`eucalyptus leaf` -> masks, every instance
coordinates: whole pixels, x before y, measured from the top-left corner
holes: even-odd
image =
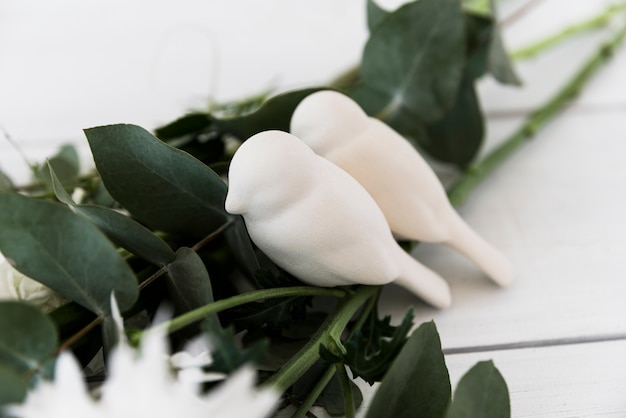
[[[269,99],[257,110],[250,114],[233,118],[217,120],[215,122],[221,129],[243,140],[245,140],[251,136],[262,131],[271,130],[276,130],[289,131],[289,127],[292,114],[299,103],[307,96],[325,88],[308,88],[300,90],[296,90],[277,95]]]
[[[143,128],[133,125],[110,125],[85,130],[95,162],[102,179],[113,198],[149,227],[154,229],[194,236],[204,236],[218,228],[226,222],[227,217],[224,207],[227,188],[222,179],[208,167],[190,155],[163,143]]]
[[[465,38],[462,13],[459,0],[421,0],[406,4],[384,18],[374,29],[364,49],[361,67],[362,85],[354,92],[353,97],[368,113],[386,121],[398,130],[390,121],[399,115],[410,120],[431,123],[441,118],[453,104],[462,75],[465,62]]]
[[[110,311],[109,295],[114,290],[121,310],[129,309],[138,297],[137,284],[133,273],[112,245],[100,231],[87,220],[59,204],[38,200],[12,193],[0,193],[0,251],[13,263],[15,268],[27,276],[55,290],[99,315],[106,316]]]
[[[23,379],[26,374],[36,375],[40,373],[49,378],[52,372],[50,359],[57,347],[58,341],[57,332],[53,323],[47,316],[36,307],[22,302],[10,301],[1,301],[0,306],[0,365],[18,375]],[[11,379],[11,373],[7,372],[6,379]]]
[[[448,372],[445,363],[437,330],[433,322],[423,324],[413,332],[387,372],[372,401],[367,414],[367,418],[389,417],[400,418],[412,418],[416,416],[427,418],[441,418],[450,402],[451,391]]]
[[[381,7],[373,0],[367,0],[367,22],[369,30],[371,31],[390,13]]]
[[[11,191],[15,188],[14,187],[13,183],[10,177],[4,173],[5,172],[0,171],[0,191]]]
[[[211,127],[214,119],[211,115],[205,113],[196,112],[190,113],[168,124],[158,128],[154,131],[157,137],[167,142],[176,139],[187,138],[187,140],[191,140],[196,135]],[[180,146],[186,142],[184,141],[179,141]]]
[[[225,231],[225,236],[235,258],[244,271],[249,277],[253,276],[260,266],[244,222],[242,216],[237,216],[234,220],[234,224]]]
[[[427,126],[429,141],[419,143],[430,155],[442,161],[452,163],[462,168],[466,167],[475,158],[481,147],[485,132],[482,112],[472,78],[468,72],[461,85],[454,105],[442,120]]]
[[[202,260],[195,251],[187,247],[183,247],[176,250],[175,259],[168,267],[168,288],[177,314],[181,314],[212,302],[213,298],[209,274]]]
[[[463,0],[462,3],[463,10],[470,12],[477,15],[491,17],[493,14],[491,2],[490,0]]]
[[[447,418],[472,418],[476,417],[497,418],[507,418],[511,415],[509,394],[506,382],[492,361],[482,361],[473,366],[460,380],[455,391],[453,400],[445,416]]]
[[[495,79],[502,83],[518,86],[522,84],[521,80],[516,73],[510,58],[504,45],[502,37],[500,33],[500,28],[496,26],[493,33],[488,56],[488,66]]]
[[[150,262],[159,266],[164,266],[174,260],[175,254],[168,244],[142,225],[122,214],[111,209],[94,205],[76,205],[69,194],[64,189],[51,165],[48,165],[50,178],[52,182],[53,190],[58,200],[66,204],[77,213],[88,219],[110,238],[114,242],[134,254],[141,257]]]
[[[40,177],[43,178],[46,184],[50,184],[51,180],[49,174],[48,166],[52,167],[57,175],[61,183],[65,184],[66,182],[75,178],[79,175],[80,169],[80,161],[75,146],[68,144],[62,146],[56,154],[47,160],[47,164],[43,164],[38,168]]]
[[[13,403],[21,403],[26,396],[27,386],[22,377],[11,368],[1,363],[0,364],[0,417],[3,416],[1,411],[2,405]]]

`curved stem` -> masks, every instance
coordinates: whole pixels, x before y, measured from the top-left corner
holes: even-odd
[[[608,6],[605,11],[593,17],[572,25],[548,37],[518,49],[510,53],[510,57],[515,60],[520,60],[530,58],[544,51],[570,37],[585,31],[606,26],[610,21],[614,14],[625,9],[626,9],[626,3]]]
[[[482,160],[468,169],[466,173],[449,189],[448,196],[453,206],[458,206],[464,203],[471,191],[515,151],[531,138],[553,118],[557,115],[572,98],[576,96],[584,85],[610,57],[614,49],[621,44],[626,36],[626,24],[609,41],[601,46],[579,69],[563,87],[543,105],[531,114],[522,126],[499,146],[492,151]]]
[[[323,344],[328,344],[337,341],[350,320],[359,308],[377,292],[378,286],[362,286],[354,293],[345,297],[343,302],[337,311],[333,315],[329,316],[307,343],[271,377],[264,384],[264,386],[272,386],[283,392],[299,379],[305,371],[309,369],[319,358],[319,347]]]
[[[319,397],[322,392],[330,382],[332,378],[336,372],[336,368],[333,366],[329,366],[313,388],[309,393],[306,398],[296,411],[292,416],[292,418],[300,418],[304,417],[315,402]]]
[[[165,327],[169,333],[179,330],[197,321],[219,312],[238,306],[264,299],[276,298],[294,296],[328,296],[341,298],[346,295],[346,291],[340,289],[305,286],[296,286],[292,287],[265,289],[249,292],[214,302],[188,312],[162,324],[160,326]]]
[[[352,389],[350,386],[350,380],[348,376],[344,364],[335,364],[335,368],[338,374],[339,379],[342,392],[344,400],[345,412],[346,418],[355,418],[355,408],[353,398]]]

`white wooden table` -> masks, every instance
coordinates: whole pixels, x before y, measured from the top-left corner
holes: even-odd
[[[513,417],[626,417],[626,146],[626,48],[621,48],[567,111],[542,131],[473,193],[461,210],[463,217],[510,258],[518,270],[515,285],[505,290],[494,287],[471,263],[441,245],[421,245],[415,255],[450,281],[454,306],[442,312],[428,308],[403,290],[390,286],[384,292],[382,311],[397,314],[414,305],[417,323],[434,319],[440,332],[453,384],[478,360],[493,359],[510,387]],[[50,154],[65,141],[77,143],[89,166],[88,149],[79,129],[112,122],[138,123],[149,128],[170,120],[212,93],[219,100],[244,96],[269,86],[298,87],[321,83],[357,61],[366,36],[363,1],[327,0],[307,3],[284,0],[213,2],[186,0],[173,5],[160,1],[104,2],[62,1],[53,6],[42,0],[6,0],[0,7],[0,123],[12,135],[31,161]],[[522,89],[505,88],[488,79],[480,83],[481,101],[489,116],[486,151],[521,124],[522,116],[544,101],[607,36],[606,30],[581,35],[517,67],[525,83]],[[509,46],[515,48],[602,10],[608,2],[594,0],[546,0],[503,33]],[[0,139],[0,168],[25,181],[28,171],[11,145]],[[504,16],[520,7],[526,0],[501,1]],[[137,16],[144,14],[141,31],[136,28]],[[366,400],[373,392],[365,387]]]

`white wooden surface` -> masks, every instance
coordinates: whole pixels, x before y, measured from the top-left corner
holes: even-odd
[[[453,294],[453,307],[443,312],[430,309],[399,288],[389,287],[384,292],[383,311],[397,315],[414,305],[418,322],[435,319],[448,354],[446,358],[454,384],[476,361],[493,358],[510,387],[513,417],[626,417],[626,233],[626,163],[626,48],[621,48],[564,115],[560,116],[474,192],[460,212],[473,226],[508,255],[517,267],[517,282],[507,290],[494,287],[471,263],[441,245],[422,245],[415,255],[449,280]],[[80,131],[84,127],[116,122],[138,123],[149,128],[178,116],[188,107],[200,107],[209,93],[221,100],[248,95],[272,86],[299,87],[322,82],[357,61],[366,36],[363,1],[331,0],[312,2],[239,0],[228,2],[186,0],[174,3],[162,1],[84,1],[6,0],[0,4],[0,123],[13,137],[31,160],[40,160],[66,140],[78,144],[88,163],[88,150]],[[488,78],[480,83],[481,100],[489,116],[486,150],[517,128],[523,115],[549,97],[609,33],[605,30],[578,36],[535,59],[517,65],[526,85],[520,89],[502,87]],[[602,10],[608,2],[593,0],[546,0],[504,32],[509,47],[517,47]],[[15,150],[0,138],[0,168],[26,181],[28,172]],[[528,0],[508,0],[500,2],[505,17]],[[384,1],[385,5],[394,6],[400,1]]]

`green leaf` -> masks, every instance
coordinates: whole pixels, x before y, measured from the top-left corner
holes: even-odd
[[[214,348],[212,352],[213,364],[209,367],[212,371],[230,374],[244,364],[253,363],[258,363],[263,359],[267,352],[269,345],[269,341],[265,339],[256,342],[247,347],[243,347],[238,343],[232,327],[222,329],[217,321],[206,321],[205,324],[209,336]]]
[[[224,206],[227,188],[222,179],[204,164],[191,156],[160,141],[143,128],[133,125],[111,125],[88,129],[85,132],[92,150],[97,168],[110,194],[123,206],[142,222],[152,229],[195,236],[205,236],[225,223],[227,218]]]
[[[406,4],[388,15],[373,31],[364,49],[361,68],[363,85],[353,93],[353,97],[368,113],[384,120],[398,130],[393,121],[398,117],[407,118],[413,121],[431,123],[441,118],[453,104],[462,75],[465,62],[465,39],[463,18],[458,0],[421,0]]]
[[[367,414],[367,418],[389,417],[400,418],[414,418],[418,413],[420,417],[433,418],[438,418],[442,417],[449,403],[451,391],[448,372],[445,363],[438,334],[433,321],[421,325],[410,337],[386,374],[373,399]]]
[[[80,163],[78,154],[75,147],[72,145],[66,144],[68,145],[63,145],[55,155],[47,160],[47,164],[43,164],[38,167],[39,175],[49,186],[51,182],[48,166],[52,167],[57,175],[61,183],[65,184],[69,180],[76,178],[79,174],[80,170]]]
[[[521,80],[516,73],[505,47],[500,32],[500,28],[496,26],[493,33],[488,56],[488,67],[495,79],[504,84],[508,84],[518,86],[522,84]]]
[[[50,360],[52,355],[57,348],[58,340],[57,332],[51,320],[42,312],[38,308],[22,302],[8,301],[1,301],[0,306],[0,365],[23,378],[27,374],[42,374],[49,378],[52,372]],[[10,372],[7,378],[11,378]]]
[[[174,304],[176,314],[181,314],[212,302],[213,298],[209,274],[202,260],[195,251],[187,247],[183,247],[176,250],[175,259],[168,267],[168,290]]]
[[[257,110],[250,114],[234,118],[217,120],[215,121],[216,125],[225,131],[243,140],[248,138],[257,133],[268,130],[276,130],[289,131],[289,127],[292,114],[299,103],[307,96],[325,88],[308,88],[300,90],[296,90],[277,95],[269,99]]]
[[[355,376],[361,377],[370,384],[381,381],[407,340],[407,335],[413,324],[413,312],[409,309],[400,325],[396,327],[390,325],[390,317],[386,317],[382,320],[378,319],[374,311],[373,318],[369,321],[348,340],[345,345],[346,353],[339,357],[333,355],[329,350],[322,346],[320,350],[321,357],[328,362],[345,364],[349,366]]]
[[[367,21],[370,32],[374,30],[377,25],[390,13],[384,9],[377,4],[374,0],[367,0]]]
[[[210,128],[214,120],[211,115],[204,113],[198,113],[194,112],[186,115],[168,124],[158,128],[154,131],[157,137],[167,142],[176,139],[187,138],[187,140],[191,140],[195,136],[209,128]]]
[[[1,363],[0,364],[0,417],[3,417],[1,409],[2,405],[14,403],[21,403],[25,398],[27,390],[27,385],[20,375],[14,370]]]
[[[259,262],[255,253],[253,246],[242,217],[241,216],[237,216],[233,225],[225,231],[225,237],[234,257],[245,273],[251,278],[259,268]]]
[[[49,165],[49,174],[52,182],[53,190],[58,200],[66,204],[77,213],[88,219],[110,238],[116,244],[154,264],[162,266],[174,261],[175,254],[168,244],[142,225],[120,213],[108,208],[92,205],[76,205],[72,199],[62,186],[53,168]]]
[[[314,403],[315,406],[323,407],[332,416],[345,416],[345,403],[338,375],[335,373]],[[302,377],[294,384],[290,396],[299,401],[304,401],[309,394],[320,380],[330,365],[322,361],[318,361],[304,373]],[[362,404],[363,399],[362,394],[358,386],[352,380],[350,382],[353,403],[356,409]]]
[[[481,147],[484,136],[484,124],[482,112],[471,76],[467,73],[459,89],[457,98],[452,109],[446,114],[442,120],[427,126],[428,142],[420,142],[421,146],[432,156],[442,161],[452,163],[462,168],[466,167],[475,158]]]
[[[272,332],[277,332],[292,324],[297,320],[302,320],[306,315],[306,308],[310,303],[311,297],[288,297],[265,300],[261,302],[256,302],[240,306],[234,309],[230,310],[229,315],[234,317],[233,321],[238,329],[252,329],[257,330],[266,326]]]
[[[445,416],[447,418],[472,418],[477,417],[500,418],[507,418],[511,415],[508,389],[504,379],[492,361],[483,361],[478,363],[467,372],[460,380],[455,391],[453,400]]]
[[[5,172],[0,171],[0,191],[11,191],[15,188],[14,187],[13,183],[10,177],[4,173]]]
[[[7,193],[0,193],[0,251],[13,263],[15,268],[27,276],[48,286],[99,315],[106,316],[110,311],[110,294],[114,290],[121,309],[125,310],[131,307],[138,295],[137,284],[133,273],[112,245],[100,231],[87,220],[59,204],[37,200],[17,194]]]
[[[463,5],[466,12],[466,20],[469,46],[468,53],[468,62],[476,78],[489,71],[500,83],[519,86],[522,82],[517,75],[504,45],[496,15],[493,0],[480,0],[470,1],[466,0]]]

